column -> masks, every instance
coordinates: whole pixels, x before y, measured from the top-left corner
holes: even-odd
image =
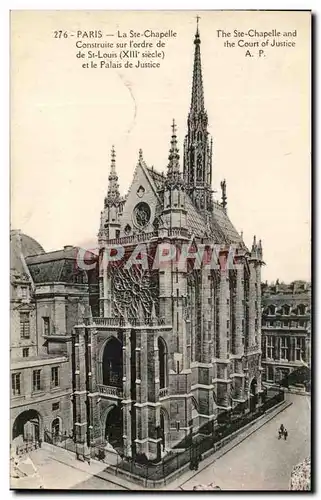
[[[227,301],[230,297],[228,272],[227,265],[227,252],[224,251],[220,253],[220,277],[219,300],[219,358],[217,361],[217,377],[219,380],[217,387],[217,396],[219,405],[227,407],[230,406],[230,381],[228,374],[228,367],[229,363],[227,345],[227,321],[230,317],[230,309]]]
[[[159,273],[159,312],[160,317],[165,319],[165,324],[172,324],[172,273],[171,275],[172,263],[170,262],[164,262],[164,264],[160,266]],[[164,240],[162,237],[158,241],[158,249],[164,248],[171,243],[169,239]],[[163,233],[167,233],[167,230],[159,230]]]
[[[257,287],[256,285],[257,293],[257,337],[258,341],[259,349],[262,350],[262,334],[261,330],[262,326],[262,317],[261,310],[262,306],[261,297],[261,265],[259,262],[256,267],[256,281]]]
[[[136,416],[136,437],[135,441],[136,445],[136,453],[148,455],[148,444],[147,440],[148,434],[148,419],[147,394],[148,390],[147,383],[147,366],[148,362],[147,343],[147,333],[145,329],[141,328],[135,330],[136,336],[136,400],[135,406]]]
[[[104,317],[111,317],[111,312],[112,310],[111,306],[112,302],[112,291],[111,278],[108,271],[107,262],[106,263],[104,259],[102,266],[103,264],[103,275],[104,291],[103,289],[104,295]]]
[[[226,268],[221,267],[220,276],[220,289],[219,304],[220,302],[219,311],[219,358],[223,360],[227,360],[227,320],[229,317],[229,309],[227,305],[227,300],[229,295],[228,272]]]
[[[86,382],[85,350],[85,326],[76,326],[74,334],[75,336],[75,341],[74,345],[75,351],[75,389],[73,395],[75,399],[75,422],[74,426],[75,430],[76,454],[77,459],[82,460],[82,462],[87,454],[86,444],[87,430],[87,414],[86,401],[87,397]]]
[[[250,261],[249,265],[250,269],[249,290],[249,348],[255,344],[255,328],[256,312],[255,303],[257,299],[256,284],[256,273],[255,262]]]
[[[90,361],[90,367],[88,367],[88,387],[89,391],[88,396],[90,407],[90,423],[89,427],[90,433],[90,441],[93,448],[99,441],[100,443],[102,437],[101,434],[100,415],[99,394],[97,390],[97,376],[98,378],[97,369],[97,330],[93,327],[88,327],[88,343],[87,347],[88,351],[88,358]]]
[[[237,268],[236,289],[236,300],[235,323],[235,338],[234,342],[235,348],[235,354],[238,356],[242,356],[244,353],[244,348],[242,342],[242,337],[246,334],[243,330],[244,326],[244,307],[243,303],[244,299],[244,269],[242,264],[240,263]]]
[[[132,445],[131,412],[131,406],[132,402],[131,397],[131,345],[130,341],[131,329],[129,328],[123,331],[123,398],[122,402],[123,416],[123,431],[124,453],[126,457],[132,457]]]
[[[244,401],[244,381],[245,375],[243,371],[242,361],[242,357],[244,354],[244,347],[242,342],[242,338],[245,334],[244,330],[245,326],[244,315],[244,269],[242,260],[238,258],[236,269],[236,289],[235,312],[235,331],[231,333],[234,337],[234,351],[235,355],[234,364],[234,376],[233,380],[234,398],[236,401],[233,402],[234,405],[239,404],[237,400]]]
[[[210,301],[211,297],[210,276],[210,269],[202,267],[202,272],[202,331],[202,356],[201,361],[204,363],[210,363],[212,355],[212,342],[211,335],[209,330],[211,322],[211,312]]]

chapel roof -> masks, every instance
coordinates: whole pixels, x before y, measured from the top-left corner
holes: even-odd
[[[237,232],[226,213],[224,209],[218,202],[214,202],[213,209],[213,215],[210,221],[210,228],[216,243],[241,243],[242,241],[241,237]],[[190,231],[197,237],[203,237],[207,235],[209,230],[203,215],[200,212],[195,206],[186,192],[187,225]],[[156,190],[160,190],[164,185],[166,179],[165,176],[155,170],[154,168],[146,167]]]

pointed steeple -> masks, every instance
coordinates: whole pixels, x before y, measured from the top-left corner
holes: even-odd
[[[262,260],[263,256],[263,250],[261,238],[258,243],[258,255],[261,260]]]
[[[109,182],[108,187],[107,196],[105,199],[105,207],[116,203],[119,202],[120,198],[119,186],[118,181],[118,177],[116,171],[116,155],[114,146],[112,146],[111,153],[111,164],[110,173],[108,178]]]
[[[179,151],[177,145],[176,124],[173,118],[172,127],[171,145],[169,153],[169,158],[168,156],[169,161],[167,173],[167,184],[177,184],[181,182],[181,176],[179,162]]]
[[[194,57],[191,104],[187,122],[188,126],[188,130],[184,144],[184,178],[187,191],[195,206],[206,215],[213,210],[212,189],[212,145],[207,129],[208,119],[204,104],[204,94],[202,74],[200,45],[201,43],[198,23],[199,17],[197,15],[197,24],[196,33],[194,39]]]
[[[204,106],[204,96],[202,74],[201,57],[200,46],[201,42],[200,38],[198,22],[200,18],[197,15],[197,27],[194,42],[195,47],[194,52],[193,80],[192,89],[192,93],[191,106],[190,113],[197,113],[205,111]]]
[[[255,253],[257,249],[256,236],[254,235],[252,246],[252,254],[254,251]]]

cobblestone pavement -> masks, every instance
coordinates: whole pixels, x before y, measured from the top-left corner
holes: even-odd
[[[222,490],[288,490],[292,468],[310,454],[310,397],[288,394],[286,398],[294,403],[234,448],[180,486],[179,489],[190,490],[196,485],[214,483],[220,486]],[[287,441],[283,439],[278,440],[277,431],[282,422],[287,429],[289,434]]]

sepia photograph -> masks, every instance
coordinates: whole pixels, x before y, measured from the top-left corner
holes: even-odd
[[[10,418],[10,490],[201,491],[311,491],[311,306],[311,47],[312,11],[234,10],[164,10],[156,11],[78,10],[12,10],[10,17]]]

